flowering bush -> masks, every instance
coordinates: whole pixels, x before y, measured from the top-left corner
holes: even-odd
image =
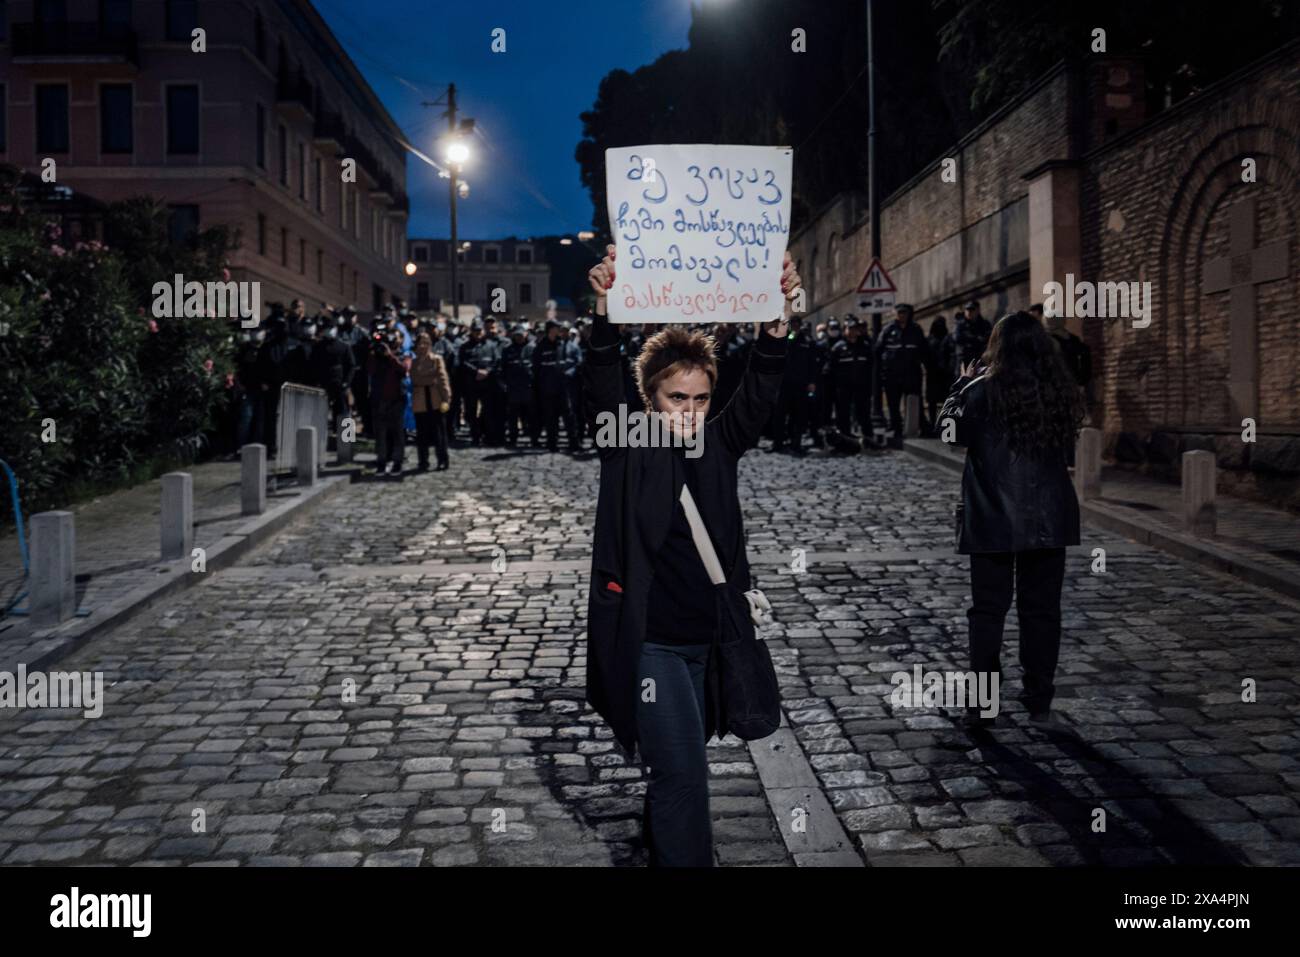
[[[228,401],[222,374],[232,368],[234,324],[226,320],[154,319],[140,304],[152,303],[151,284],[178,272],[202,282],[218,276],[230,244],[224,231],[206,231],[191,248],[167,245],[166,211],[147,199],[108,206],[105,221],[106,242],[69,242],[58,227],[27,206],[17,189],[19,173],[11,167],[0,167],[0,407],[5,425],[0,431],[0,455],[17,473],[25,514],[66,502],[73,483],[113,483],[129,477],[142,461],[201,447],[221,403]],[[0,527],[11,520],[5,508]]]

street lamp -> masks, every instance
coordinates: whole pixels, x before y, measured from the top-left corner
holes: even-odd
[[[417,271],[416,263],[408,261],[405,265],[404,270],[407,276],[414,276]]]
[[[448,146],[446,150],[446,157],[449,162],[459,167],[463,165],[469,158],[469,148],[464,142],[457,140],[453,140]]]

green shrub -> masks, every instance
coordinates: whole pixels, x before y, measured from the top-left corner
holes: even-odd
[[[169,245],[166,209],[150,199],[132,200],[105,208],[105,245],[95,241],[65,245],[57,224],[27,204],[17,190],[20,174],[11,167],[0,167],[0,421],[0,456],[16,471],[25,514],[68,503],[75,489],[101,488],[138,478],[141,462],[197,455],[228,396],[227,375],[233,368],[234,320],[152,318],[152,284],[181,272],[187,280],[218,280],[232,242],[224,229],[205,230],[191,244]],[[2,509],[4,525],[11,525],[8,504]]]

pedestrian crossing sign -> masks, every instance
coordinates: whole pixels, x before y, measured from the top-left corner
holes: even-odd
[[[860,296],[859,308],[872,312],[881,312],[894,307],[897,288],[878,258],[873,258],[856,291]]]

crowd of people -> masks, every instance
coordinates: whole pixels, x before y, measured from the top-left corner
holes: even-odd
[[[580,453],[594,441],[579,374],[590,353],[591,319],[514,322],[491,315],[466,322],[424,318],[397,304],[387,305],[366,323],[352,305],[308,315],[302,300],[294,299],[287,308],[275,302],[260,328],[246,333],[237,353],[237,446],[261,439],[273,458],[277,448],[279,391],[286,382],[318,387],[327,393],[333,421],[351,415],[357,435],[375,439],[377,473],[401,474],[406,445],[416,444],[418,471],[429,470],[431,449],[438,470],[450,468],[449,448],[458,446],[523,447]],[[993,326],[973,299],[949,321],[939,314],[923,333],[910,304],[899,303],[877,336],[867,321],[850,314],[813,324],[792,316],[786,366],[779,399],[765,430],[772,451],[806,456],[805,438],[811,447],[850,452],[881,440],[875,417],[883,418],[885,442],[901,448],[907,396],[919,396],[922,435],[939,435],[939,411],[963,365],[984,354]],[[712,332],[719,371],[712,408],[723,409],[743,376],[755,337],[748,324],[688,325],[688,329]],[[1056,317],[1044,322],[1085,396],[1092,377],[1089,348]],[[639,408],[634,365],[655,325],[619,325],[620,355],[628,407]],[[1041,305],[1028,310],[1043,322]]]

